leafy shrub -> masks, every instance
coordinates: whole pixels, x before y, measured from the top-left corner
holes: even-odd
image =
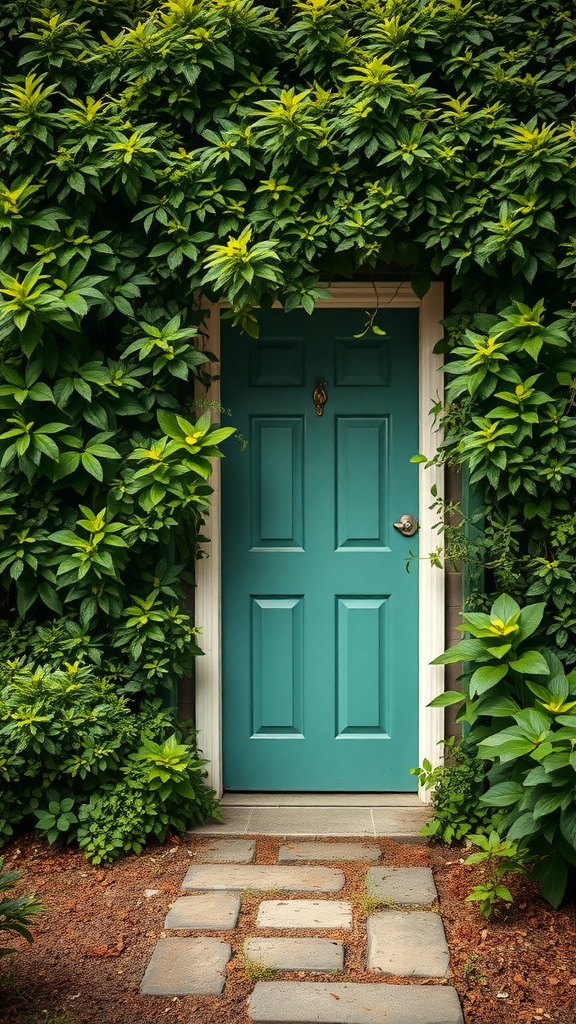
[[[76,840],[94,863],[113,859],[126,851],[140,852],[148,837],[163,841],[169,831],[181,832],[190,824],[220,815],[214,793],[206,787],[204,765],[193,745],[177,741],[173,712],[161,706],[160,699],[144,700],[138,708],[118,692],[113,683],[92,667],[66,663],[61,670],[31,667],[17,661],[2,664],[0,699],[0,768],[4,785],[0,791],[0,836],[10,836],[16,824],[29,822],[52,843],[58,839]]]
[[[464,613],[462,629],[471,635],[436,659],[436,663],[466,662],[465,693],[446,692],[433,700],[432,705],[439,707],[462,702],[458,717],[469,724],[468,741],[477,745],[478,757],[486,763],[485,792],[479,797],[480,805],[501,810],[499,832],[532,862],[532,870],[546,898],[557,907],[565,894],[570,870],[576,868],[576,671],[566,675],[558,658],[547,649],[535,649],[530,642],[542,622],[544,604],[535,604],[521,608],[512,598],[503,594],[493,605],[489,613]]]
[[[422,767],[413,769],[411,773],[418,776],[419,784],[427,790],[433,790],[431,795],[433,812],[427,824],[420,833],[432,840],[442,841],[448,844],[467,838],[473,830],[486,828],[493,823],[494,815],[478,801],[484,790],[485,766],[471,751],[468,744],[457,746],[452,738],[443,744],[445,752],[442,764],[435,767],[425,758]]]
[[[465,467],[479,507],[479,514],[454,526],[454,509],[438,508],[447,523],[448,553],[454,562],[463,559],[478,582],[483,571],[488,589],[507,593],[521,601],[527,598],[544,602],[540,641],[553,649],[569,666],[576,660],[576,580],[573,568],[576,558],[576,519],[574,512],[576,473],[576,420],[573,413],[576,372],[576,322],[572,309],[548,322],[542,301],[531,307],[518,302],[494,316],[475,315],[467,328],[456,327],[446,368],[451,378],[446,388],[445,435],[439,458]]]
[[[34,942],[33,937],[28,927],[34,917],[43,909],[34,896],[15,897],[11,898],[3,895],[11,890],[25,872],[19,871],[7,871],[3,869],[4,859],[0,856],[0,932],[10,932],[21,935],[30,943]],[[16,951],[14,949],[0,946],[0,958]]]

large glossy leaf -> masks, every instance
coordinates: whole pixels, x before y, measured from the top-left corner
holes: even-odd
[[[428,707],[445,707],[454,705],[462,702],[465,698],[463,694],[455,691],[445,691],[434,698],[429,702]]]
[[[547,663],[543,656],[537,651],[528,651],[523,653],[515,660],[509,662],[511,668],[518,672],[523,674],[544,675],[549,675],[549,668]]]
[[[508,665],[499,665],[491,666],[483,666],[477,669],[472,676],[470,682],[470,692],[471,696],[480,695],[484,694],[498,684],[508,673]]]
[[[521,783],[514,781],[507,781],[491,786],[489,790],[480,797],[481,802],[489,806],[498,806],[502,807],[512,805],[521,800],[524,795],[524,789]]]
[[[514,619],[520,611],[520,607],[516,601],[507,594],[503,594],[493,603],[490,613],[490,619],[499,619],[506,623]]]
[[[566,890],[568,878],[568,866],[561,854],[552,854],[545,857],[533,866],[533,875],[540,885],[545,899],[555,908],[559,907]]]
[[[526,606],[522,609],[518,618],[518,624],[520,628],[520,634],[522,641],[535,632],[542,620],[546,606],[544,602]]]

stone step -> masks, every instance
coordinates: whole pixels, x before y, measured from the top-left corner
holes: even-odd
[[[368,966],[369,970],[405,977],[446,977],[449,967],[449,952],[442,922],[438,914],[425,911],[385,911],[369,917],[367,922],[368,940]]]
[[[447,986],[413,986],[366,983],[328,983],[272,981],[257,983],[249,1001],[250,1019],[257,1024],[465,1024],[456,990]]]
[[[165,929],[216,930],[227,930],[235,928],[238,918],[241,902],[239,897],[226,892],[219,893],[204,893],[180,897],[174,903],[170,909],[164,923]]]
[[[348,842],[299,842],[295,841],[286,843],[280,846],[278,858],[278,863],[296,863],[306,861],[339,862],[351,862],[376,861],[381,858],[381,850],[379,846]]]
[[[342,944],[334,940],[323,938],[280,938],[249,938],[245,940],[243,947],[245,958],[249,961],[267,968],[280,971],[339,971],[343,969],[344,955]]]
[[[213,840],[205,845],[196,844],[193,848],[194,859],[196,863],[237,863],[248,864],[253,863],[255,858],[256,844],[255,840],[235,839],[222,839]]]
[[[437,898],[437,893],[431,869],[421,867],[375,867],[369,869],[366,876],[367,887],[369,895],[388,903],[404,905],[430,906]]]
[[[228,890],[233,891],[256,890],[275,890],[289,892],[336,892],[343,888],[346,880],[343,872],[333,868],[309,866],[254,865],[206,864],[189,867],[183,883],[183,890]]]
[[[345,901],[319,900],[291,900],[265,900],[261,902],[258,910],[257,925],[258,929],[288,929],[292,928],[303,929],[352,929],[352,906]]]
[[[142,995],[180,996],[187,995],[221,995],[225,981],[225,967],[231,956],[231,946],[217,938],[191,938],[177,937],[160,939],[155,948],[143,978],[140,989]]]

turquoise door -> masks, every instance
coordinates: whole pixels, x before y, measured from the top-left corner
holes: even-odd
[[[247,442],[244,450],[232,440],[227,443],[222,482],[224,783],[226,789],[282,791],[408,791],[416,787],[407,770],[418,763],[418,563],[407,574],[405,557],[417,548],[418,535],[408,538],[393,527],[403,513],[418,514],[418,467],[408,461],[418,448],[418,310],[394,308],[378,316],[387,336],[356,338],[366,320],[363,311],[323,309],[314,313],[271,311],[261,315],[260,340],[248,339],[223,322],[222,357],[222,401]],[[312,396],[318,380],[327,381],[323,415],[317,415]]]

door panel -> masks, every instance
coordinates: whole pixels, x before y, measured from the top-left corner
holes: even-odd
[[[261,338],[255,341],[222,324],[222,400],[248,443],[246,449],[228,441],[222,475],[224,781],[226,789],[289,790],[412,790],[416,786],[407,769],[417,764],[418,698],[418,576],[416,564],[406,573],[407,551],[417,552],[417,537],[405,538],[391,525],[405,512],[418,513],[418,468],[408,461],[418,448],[418,311],[410,309],[388,310],[378,316],[387,336],[356,338],[366,317],[362,311],[322,309],[309,317],[301,311],[261,314]],[[311,396],[319,378],[327,381],[328,402],[318,417]]]
[[[336,417],[336,526],[337,550],[354,548],[366,551],[387,547],[389,510],[388,461],[388,417]],[[366,467],[370,467],[370,474],[366,473]]]

